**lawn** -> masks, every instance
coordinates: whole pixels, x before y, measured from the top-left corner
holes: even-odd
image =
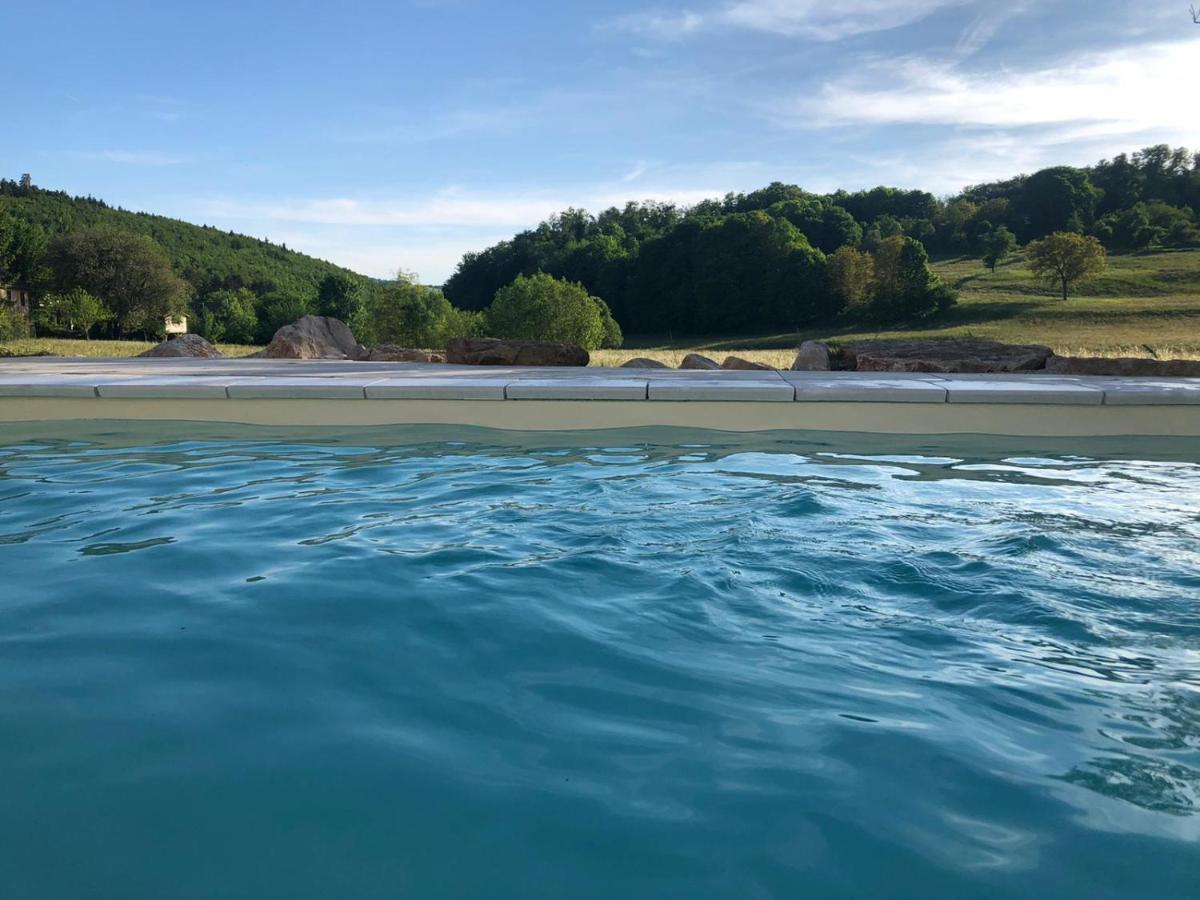
[[[596,353],[598,364],[614,365],[634,356],[652,356],[674,364],[692,349],[718,358],[731,353],[773,365],[790,364],[795,347],[804,339],[844,341],[874,338],[931,337],[941,338],[966,337],[1048,345],[1059,355],[1131,356],[1200,359],[1200,250],[1110,256],[1108,271],[1065,303],[1050,290],[1034,280],[1024,261],[1017,259],[990,273],[978,259],[937,260],[933,269],[960,292],[958,305],[940,318],[909,328],[876,331],[855,326],[816,328],[804,332],[720,338],[679,339],[631,337],[622,350]]]
[[[1048,345],[1059,355],[1141,356],[1168,359],[1200,359],[1200,250],[1111,256],[1107,272],[1064,303],[1053,291],[1035,281],[1023,260],[1017,259],[989,273],[979,260],[962,258],[936,261],[933,269],[960,292],[958,305],[941,317],[910,328],[875,331],[857,326],[812,329],[799,333],[695,338],[630,336],[624,349],[594,352],[592,364],[614,366],[636,356],[649,356],[675,366],[691,350],[718,358],[734,354],[782,368],[790,366],[798,343],[808,338],[843,342],[856,339],[918,337],[966,337]],[[0,343],[0,354],[44,352],[67,356],[132,356],[152,346],[149,342],[36,339]],[[227,356],[245,356],[259,348],[243,345],[219,345]]]

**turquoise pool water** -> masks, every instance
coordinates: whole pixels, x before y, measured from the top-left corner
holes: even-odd
[[[985,448],[796,436],[740,444],[730,436],[600,434],[536,447],[482,432],[457,441],[413,431],[368,437],[107,436],[97,441],[0,433],[0,892],[5,898],[796,897],[1179,897],[1200,895],[1200,454],[1176,445],[1095,455],[1096,444]]]

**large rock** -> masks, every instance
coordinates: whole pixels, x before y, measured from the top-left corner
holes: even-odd
[[[1141,376],[1200,377],[1200,360],[1160,360],[1145,358],[1060,357],[1053,356],[1047,361],[1046,368],[1047,373],[1078,375]]]
[[[193,334],[186,334],[171,340],[165,341],[140,354],[139,357],[156,358],[223,358],[223,354],[201,336]]]
[[[380,362],[444,363],[446,359],[445,354],[425,350],[401,347],[397,345],[383,344],[369,349],[363,358],[365,361]]]
[[[773,371],[773,367],[734,356],[727,356],[719,368],[726,370],[762,370]]]
[[[349,328],[337,318],[309,315],[279,329],[261,355],[266,358],[283,359],[359,359],[366,353],[365,348],[358,344]]]
[[[977,373],[1043,371],[1052,352],[1048,347],[1033,345],[1012,345],[982,340],[928,340],[890,340],[854,342],[841,346],[836,357],[837,368],[862,371],[889,372]]]
[[[622,364],[620,368],[649,369],[663,369],[670,368],[667,364],[655,359],[643,357],[635,357]]]
[[[680,369],[691,370],[717,370],[721,368],[720,364],[714,360],[704,355],[696,353],[689,353],[683,359],[679,367]]]
[[[565,343],[516,340],[504,340],[492,338],[456,338],[448,343],[446,356],[447,362],[453,364],[478,365],[549,366],[587,366],[590,360],[588,352],[579,346]]]
[[[791,367],[791,371],[825,371],[831,369],[831,355],[829,347],[824,343],[816,341],[805,341],[801,345],[797,356]]]

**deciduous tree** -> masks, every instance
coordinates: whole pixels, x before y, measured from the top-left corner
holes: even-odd
[[[190,290],[189,285],[175,274],[164,251],[149,237],[107,227],[92,227],[57,236],[49,245],[48,259],[59,292],[79,287],[100,299],[112,313],[120,332],[141,331],[147,334],[160,333],[166,316],[183,313]]]
[[[1099,240],[1091,236],[1059,232],[1027,245],[1026,253],[1032,272],[1048,284],[1061,289],[1062,300],[1067,301],[1070,290],[1102,272],[1106,266],[1106,253]]]
[[[998,265],[1014,253],[1017,247],[1017,241],[1015,235],[1006,227],[1001,225],[986,234],[982,241],[983,251],[983,261],[993,273]]]

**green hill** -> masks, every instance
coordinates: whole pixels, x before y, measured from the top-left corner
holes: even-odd
[[[6,180],[0,182],[0,218],[5,212],[17,220],[40,226],[49,236],[90,226],[110,226],[150,236],[166,250],[175,272],[191,284],[198,298],[215,290],[247,287],[260,295],[276,292],[313,297],[322,279],[334,272],[367,282],[366,278],[335,265],[264,240],[170,218],[116,208],[92,197],[73,197],[64,193]]]

